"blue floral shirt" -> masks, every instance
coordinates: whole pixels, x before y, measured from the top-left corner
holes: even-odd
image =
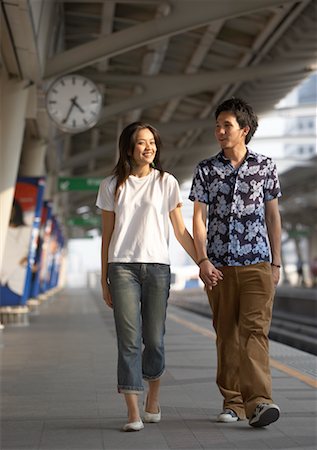
[[[265,221],[265,202],[281,196],[280,188],[276,166],[270,158],[256,153],[248,149],[247,156],[239,168],[234,168],[229,159],[225,157],[222,151],[213,157],[201,161],[196,168],[189,197],[190,200],[208,204],[207,254],[209,258],[216,267],[225,266],[241,266],[253,264],[270,260],[270,252]]]

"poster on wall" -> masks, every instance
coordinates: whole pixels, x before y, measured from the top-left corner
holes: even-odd
[[[36,263],[36,257],[39,240],[39,235],[43,202],[44,196],[45,182],[44,178],[38,178],[24,177],[18,179],[16,187],[9,225],[5,244],[3,269],[0,275],[0,302],[1,306],[12,306],[25,305],[30,296],[32,280],[34,272],[39,269]]]

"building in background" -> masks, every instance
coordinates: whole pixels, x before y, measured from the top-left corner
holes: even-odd
[[[252,141],[252,148],[258,152],[273,157],[277,164],[279,174],[295,166],[300,166],[309,164],[309,160],[317,154],[316,145],[317,116],[316,112],[317,100],[317,73],[315,73],[277,104],[275,110],[259,119],[259,127]]]
[[[316,138],[317,134],[317,73],[314,73],[276,105],[276,107],[272,113],[260,118],[259,127],[252,142],[252,148],[256,151],[272,157],[276,163],[281,180],[281,186],[288,198],[284,195],[280,201],[283,223],[282,255],[283,261],[282,282],[300,286],[311,286],[313,282],[312,265],[317,256],[317,200],[312,192],[316,192],[317,158]],[[296,206],[296,215],[292,214],[292,204]]]

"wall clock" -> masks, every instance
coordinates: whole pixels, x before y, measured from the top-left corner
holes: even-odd
[[[49,116],[57,126],[57,127],[66,132],[73,133],[78,133],[86,130],[94,126],[99,119],[102,105],[102,96],[99,90],[93,81],[81,75],[73,74],[67,74],[55,80],[49,87],[46,94],[46,106]]]

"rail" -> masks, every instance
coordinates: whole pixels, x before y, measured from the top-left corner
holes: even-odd
[[[269,336],[273,340],[307,352],[312,354],[317,355],[317,330],[316,323],[317,297],[315,289],[299,289],[288,286],[279,288],[277,290],[274,304],[272,321]],[[171,290],[170,303],[174,305],[211,318],[212,314],[206,295],[202,289],[186,289],[181,291]]]

